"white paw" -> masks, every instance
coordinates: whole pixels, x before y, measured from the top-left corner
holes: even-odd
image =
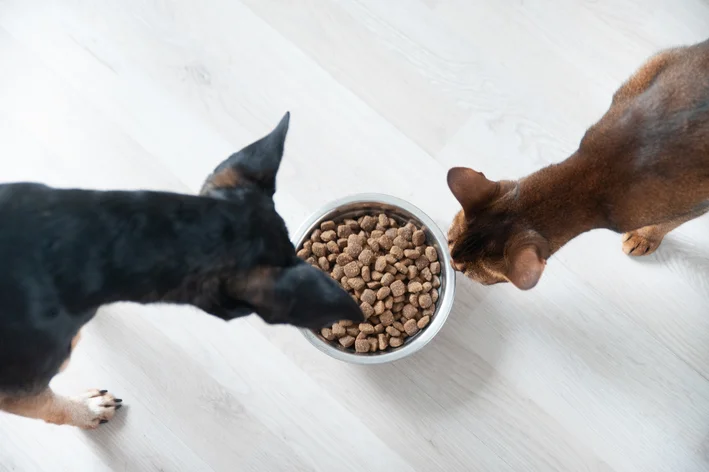
[[[88,429],[94,429],[112,419],[115,414],[116,410],[121,408],[122,404],[122,400],[116,398],[111,394],[104,390],[89,390],[83,394],[72,398],[69,407],[72,420],[72,424],[81,428]]]

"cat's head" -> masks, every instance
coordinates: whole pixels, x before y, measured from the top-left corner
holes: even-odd
[[[531,289],[538,283],[550,254],[549,243],[532,228],[517,198],[518,183],[510,181],[492,182],[482,174],[471,169],[458,167],[449,170],[447,179],[450,190],[463,208],[455,217],[448,233],[448,242],[455,269],[462,272],[469,278],[485,285],[508,282],[523,290]]]

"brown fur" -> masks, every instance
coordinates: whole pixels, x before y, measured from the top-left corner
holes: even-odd
[[[242,178],[240,174],[236,169],[230,168],[226,168],[211,175],[209,179],[207,179],[200,192],[200,195],[205,195],[211,191],[219,189],[238,187],[242,182]]]
[[[487,284],[510,281],[523,290],[534,287],[542,274],[547,258],[573,238],[586,231],[603,228],[623,233],[623,251],[633,255],[649,254],[657,248],[667,232],[709,210],[709,41],[696,45],[664,51],[649,59],[614,95],[610,108],[602,118],[586,132],[577,151],[565,161],[540,170],[518,181],[493,182],[471,169],[457,168],[449,170],[448,183],[463,209],[455,218],[449,232],[449,244],[455,267],[474,280]]]

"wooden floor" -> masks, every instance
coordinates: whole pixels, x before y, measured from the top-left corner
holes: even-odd
[[[493,1],[485,0],[64,0],[60,1],[0,0],[0,180],[37,180],[58,186],[165,189],[193,193],[216,162],[270,130],[287,109],[293,114],[276,200],[291,230],[323,202],[355,192],[378,191],[409,199],[446,228],[457,207],[445,184],[445,171],[454,164],[474,167],[494,178],[514,178],[572,153],[584,131],[609,105],[612,92],[647,56],[660,48],[702,40],[709,35],[709,4],[704,0]],[[459,277],[454,311],[438,337],[420,354],[391,366],[367,367],[345,365],[316,352],[294,328],[268,327],[254,317],[227,325],[189,308],[109,306],[88,326],[67,372],[55,379],[55,388],[69,394],[96,387],[109,389],[126,401],[116,420],[91,433],[0,414],[0,470],[17,471],[479,471],[486,472],[537,471],[697,472],[709,470],[709,219],[703,217],[674,232],[656,255],[640,260],[624,257],[619,236],[602,230],[576,239],[551,260],[539,288],[524,294],[509,286],[481,287]]]

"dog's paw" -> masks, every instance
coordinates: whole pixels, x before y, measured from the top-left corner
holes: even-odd
[[[70,407],[71,413],[72,424],[84,429],[95,429],[101,424],[106,423],[114,417],[116,410],[120,409],[122,405],[122,400],[116,398],[105,390],[89,390],[83,394],[72,398]]]
[[[664,235],[657,237],[650,231],[644,231],[644,227],[643,229],[626,233],[623,236],[623,241],[622,248],[624,253],[631,256],[642,256],[651,254],[658,248],[662,241]]]

